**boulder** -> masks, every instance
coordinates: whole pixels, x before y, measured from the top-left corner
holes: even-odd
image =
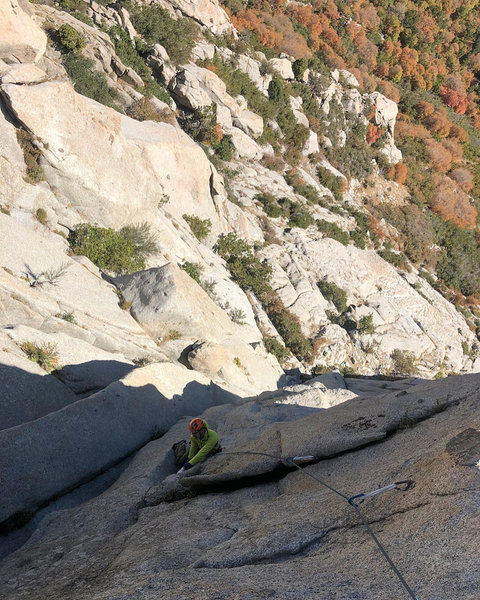
[[[164,340],[168,338],[169,332],[175,330],[186,340],[206,338],[217,343],[229,335],[243,335],[242,328],[233,324],[224,311],[218,307],[203,289],[184,271],[170,263],[160,268],[154,268],[116,278],[115,283],[126,300],[131,302],[131,310],[137,320],[153,338]]]
[[[212,373],[217,373],[224,365],[228,358],[228,353],[222,345],[209,342],[205,342],[195,346],[188,354],[188,361],[193,369],[207,374]]]
[[[253,160],[257,160],[261,158],[263,154],[263,152],[259,145],[245,133],[236,127],[233,127],[231,131],[232,138],[232,142],[235,148],[238,157]]]
[[[293,72],[292,65],[291,61],[286,58],[273,58],[268,61],[268,63],[283,79],[288,80],[293,80],[295,77]]]
[[[268,74],[262,75],[260,69],[260,63],[253,58],[245,54],[240,54],[238,57],[238,69],[246,73],[260,91],[266,95],[268,94],[268,88],[269,84],[272,79],[272,75]]]
[[[309,136],[301,152],[306,156],[319,152],[318,136],[314,131],[310,130],[309,132]]]
[[[192,53],[191,60],[195,62],[202,60],[212,59],[214,57],[216,48],[215,45],[203,40],[196,43],[195,47],[193,48]]]
[[[114,281],[126,299],[133,304],[131,309],[136,319],[152,337],[162,344],[165,352],[173,359],[184,360],[197,343],[208,342],[204,350],[207,355],[217,345],[221,345],[226,354],[226,358],[214,380],[237,395],[243,397],[255,394],[266,389],[275,389],[284,383],[285,376],[276,359],[264,350],[259,330],[243,325],[238,325],[231,321],[224,310],[220,309],[202,288],[197,284],[182,270],[172,264],[168,264],[163,267],[151,269],[118,278]],[[216,348],[215,366],[225,356],[222,350]],[[210,371],[212,378],[215,371]]]
[[[262,135],[264,127],[263,118],[249,110],[242,110],[239,116],[233,119],[233,123],[236,127],[240,128],[243,132],[252,137],[256,139]]]
[[[180,12],[182,15],[190,17],[216,35],[222,35],[227,33],[236,34],[236,31],[231,22],[227,14],[223,9],[218,0],[168,0],[169,5],[174,9]]]
[[[25,64],[14,64],[4,69],[0,69],[0,83],[30,84],[34,83],[38,83],[46,79],[46,74],[43,70],[32,64],[29,63]]]
[[[142,79],[132,68],[125,65],[119,60],[117,56],[113,56],[111,61],[112,67],[117,76],[122,79],[129,84],[140,88],[144,86],[144,83]]]
[[[177,74],[175,79],[170,85],[171,92],[176,102],[191,110],[195,110],[199,108],[204,108],[214,103],[217,105],[217,112],[222,109],[227,110],[231,113],[232,117],[240,117],[241,110],[235,99],[234,99],[226,92],[226,85],[216,74],[209,70],[192,64],[183,67]]]
[[[291,96],[289,98],[291,108],[295,117],[297,123],[302,125],[308,128],[309,126],[309,122],[307,117],[303,112],[302,107],[302,103],[301,98],[298,98]]]
[[[398,112],[398,108],[397,104],[378,92],[374,92],[367,96],[375,109],[375,121],[378,126],[386,129],[386,142],[382,152],[392,164],[402,161],[402,155],[400,150],[394,145],[394,130],[396,118]]]
[[[47,38],[45,34],[41,29],[22,8],[17,0],[4,0],[0,6],[0,20],[1,26],[0,49],[0,58],[8,63],[35,63],[41,58],[45,51],[47,42]]]

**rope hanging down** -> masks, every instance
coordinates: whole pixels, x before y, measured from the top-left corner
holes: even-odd
[[[370,492],[359,494],[349,497],[334,488],[305,470],[305,469],[296,463],[296,461],[302,461],[307,462],[315,460],[315,456],[288,456],[290,457],[279,458],[288,466],[293,466],[299,470],[305,475],[310,477],[322,485],[341,497],[355,510],[367,532],[371,537],[408,594],[412,600],[418,600],[418,598],[414,593],[372,530],[363,514],[361,512],[358,507],[367,498],[395,489],[406,491],[414,487],[415,483],[413,480],[406,480],[397,482]],[[250,451],[228,451],[221,454],[248,454],[266,456],[278,460],[279,457],[266,453]]]

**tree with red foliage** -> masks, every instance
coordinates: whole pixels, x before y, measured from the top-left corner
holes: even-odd
[[[464,143],[469,140],[469,136],[467,132],[464,128],[459,125],[455,124],[451,124],[450,131],[448,137],[456,140],[460,143]]]
[[[408,173],[408,168],[406,164],[401,162],[391,166],[388,172],[388,176],[396,182],[403,185],[406,181]]]
[[[440,95],[444,103],[451,108],[458,114],[465,114],[466,110],[468,106],[468,100],[466,96],[461,94],[455,90],[442,85],[440,91]]]
[[[453,170],[450,174],[450,178],[454,180],[464,192],[468,192],[472,189],[474,184],[473,177],[472,173],[466,168],[458,168]]]
[[[443,219],[452,221],[460,227],[464,228],[475,229],[476,225],[477,210],[472,205],[469,196],[463,192],[453,180],[445,176],[437,176],[434,177],[434,183],[435,187],[430,204],[431,209],[442,217]]]
[[[400,93],[397,87],[392,84],[391,82],[383,80],[378,83],[377,90],[382,94],[391,100],[398,104],[400,100]]]
[[[433,169],[440,173],[446,173],[450,169],[452,161],[452,156],[448,150],[440,143],[432,139],[427,139],[425,142],[428,155],[430,159],[430,163]]]
[[[377,141],[379,139],[383,132],[383,130],[374,124],[369,122],[366,134],[366,142],[370,145]]]

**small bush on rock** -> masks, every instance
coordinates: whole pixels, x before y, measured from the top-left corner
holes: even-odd
[[[159,252],[159,250],[155,236],[150,230],[148,222],[138,223],[139,224],[125,226],[121,228],[120,233],[121,236],[132,243],[135,249],[135,254],[139,257],[144,259]]]
[[[392,352],[391,356],[393,363],[393,368],[395,373],[402,375],[410,376],[416,373],[417,369],[414,363],[415,358],[412,352],[397,349]]]
[[[202,268],[198,263],[194,263],[186,261],[179,266],[183,270],[193,279],[200,285],[201,284],[200,275]]]
[[[150,46],[158,43],[165,47],[169,56],[174,63],[181,64],[188,62],[190,58],[191,52],[195,44],[195,39],[198,33],[198,27],[192,19],[186,18],[175,19],[171,17],[168,11],[156,5],[144,6],[131,5],[130,10],[130,14],[132,22],[135,28]]]
[[[200,241],[207,237],[210,232],[212,224],[209,218],[203,220],[196,216],[192,215],[184,214],[183,216],[184,220],[188,223],[192,232],[199,241]]]
[[[276,292],[271,290],[262,297],[262,303],[269,318],[284,341],[285,345],[296,356],[304,360],[309,360],[312,355],[312,345],[309,339],[302,333],[300,323],[297,317],[290,312],[283,304]]]
[[[232,136],[229,134],[224,134],[219,142],[212,145],[212,147],[219,159],[229,162],[233,157],[234,147],[232,140]]]
[[[145,257],[139,253],[135,244],[120,233],[110,228],[102,228],[85,223],[78,226],[69,234],[68,239],[71,248],[74,254],[86,256],[101,269],[118,274],[131,273],[145,268]]]
[[[284,215],[284,212],[273,195],[267,192],[263,193],[260,193],[255,196],[255,199],[260,202],[266,215],[271,218],[277,218]]]
[[[58,358],[57,349],[55,345],[51,343],[45,343],[41,345],[38,345],[32,342],[23,342],[20,347],[30,360],[37,363],[41,368],[50,373],[58,367]]]
[[[373,323],[373,315],[369,314],[364,316],[359,319],[357,329],[359,334],[373,334],[375,331],[375,327]]]
[[[238,237],[234,232],[225,235],[221,235],[218,239],[214,249],[226,262],[234,280],[244,289],[250,289],[259,297],[269,289],[268,282],[271,275],[271,267],[263,264],[254,254],[253,249],[247,242]]]
[[[318,230],[326,236],[336,240],[346,246],[349,244],[350,238],[349,234],[341,229],[339,226],[334,223],[329,222],[325,220],[317,220],[316,222]]]
[[[69,52],[80,52],[85,46],[85,41],[83,37],[78,32],[75,28],[67,24],[63,24],[58,30],[58,37],[63,47]]]
[[[33,184],[45,180],[45,175],[42,168],[39,163],[41,156],[41,151],[36,145],[33,135],[25,130],[17,128],[16,133],[17,140],[23,152],[26,169],[25,180],[29,183]]]
[[[264,340],[266,349],[269,353],[273,354],[277,359],[280,365],[284,363],[290,354],[287,348],[283,345],[275,338],[268,338]]]
[[[328,169],[320,165],[317,168],[317,175],[320,182],[324,186],[331,191],[335,199],[339,202],[343,201],[343,183],[342,178],[338,177]]]
[[[70,78],[74,84],[77,92],[109,107],[117,109],[115,101],[118,96],[117,92],[108,85],[106,76],[102,73],[95,70],[93,60],[81,56],[72,52],[70,52],[62,57],[62,62]]]
[[[322,294],[326,299],[334,304],[337,310],[340,314],[344,312],[347,308],[347,293],[343,289],[333,282],[331,282],[324,280],[320,280],[317,284]]]
[[[47,213],[45,209],[43,208],[38,208],[35,214],[36,218],[41,224],[45,225],[45,224],[47,221]]]

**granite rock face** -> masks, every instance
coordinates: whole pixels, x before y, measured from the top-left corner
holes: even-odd
[[[195,204],[202,217],[214,217],[215,211],[210,193],[211,167],[202,150],[184,133],[171,125],[149,121],[139,122],[122,115],[111,109],[77,94],[69,83],[49,82],[34,86],[3,85],[2,89],[14,113],[44,144],[42,165],[49,184],[55,186],[57,196],[82,211],[89,220],[107,226],[118,227],[132,222],[139,210],[149,221],[158,215],[158,207],[165,197],[169,198],[181,214]],[[106,164],[102,158],[106,156],[112,157]]]
[[[30,63],[37,62],[42,56],[45,51],[47,42],[47,37],[40,27],[36,24],[24,10],[17,0],[4,0],[0,6],[0,21],[2,29],[2,35],[0,41],[0,58],[8,63]]]
[[[423,382],[401,391],[355,399],[326,410],[285,405],[274,399],[209,408],[203,415],[220,436],[224,451],[191,470],[177,485],[171,444],[185,436],[188,420],[179,421],[163,437],[148,444],[111,477],[109,489],[89,496],[87,490],[72,496],[70,507],[52,507],[38,524],[34,535],[0,564],[0,577],[8,600],[20,600],[34,593],[38,599],[89,598],[95,600],[120,594],[127,599],[193,597],[200,588],[213,597],[232,598],[231,590],[242,586],[242,596],[340,599],[373,594],[381,600],[405,596],[405,591],[344,497],[369,492],[397,481],[410,480],[416,484],[407,491],[391,490],[365,500],[359,508],[417,597],[441,597],[455,573],[458,600],[475,600],[477,591],[475,574],[479,567],[474,516],[479,483],[478,466],[478,431],[480,427],[478,374],[434,382]],[[315,455],[312,463],[301,463],[306,473],[282,466],[281,458],[289,453]],[[221,489],[235,476],[238,485]]]

